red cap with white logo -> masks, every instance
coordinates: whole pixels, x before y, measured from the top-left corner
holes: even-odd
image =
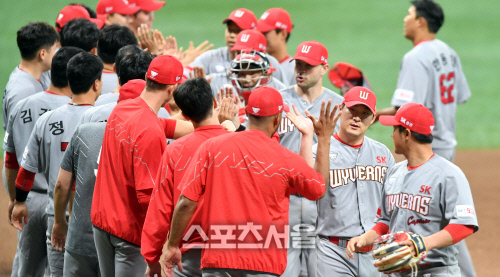
[[[259,31],[264,33],[273,30],[278,29],[285,30],[290,33],[293,27],[290,15],[287,11],[281,8],[272,8],[263,13],[257,24],[257,28]]]
[[[265,117],[275,115],[283,111],[288,112],[289,108],[283,101],[281,94],[274,88],[266,86],[262,86],[264,87],[259,87],[252,91],[250,95],[246,109],[248,114],[259,117]]]
[[[228,22],[228,21],[232,21],[242,29],[244,30],[249,29],[256,29],[257,27],[257,19],[255,15],[252,11],[249,10],[244,8],[240,8],[232,12],[228,18],[224,19],[222,23],[224,24]]]
[[[379,120],[382,125],[391,126],[402,126],[411,130],[412,131],[425,135],[431,135],[434,127],[434,119],[431,111],[427,108],[420,104],[414,103],[407,103],[400,107],[394,116],[380,116]]]
[[[364,105],[367,107],[375,114],[376,108],[376,97],[374,93],[370,90],[364,87],[360,86],[356,86],[352,88],[345,94],[343,104],[350,108],[351,107],[359,104]]]
[[[129,6],[132,7],[138,7],[142,10],[148,12],[156,11],[163,7],[164,6],[166,2],[164,1],[144,0],[128,0]]]
[[[139,97],[146,85],[146,84],[145,80],[139,79],[132,79],[134,80],[130,80],[122,86],[120,87],[119,94],[118,102],[129,99],[133,99]]]
[[[183,65],[178,59],[173,56],[169,55],[162,55],[153,59],[149,66],[146,77],[151,80],[163,84],[171,85],[175,84],[179,84],[185,81],[186,79],[183,74]]]
[[[98,28],[102,28],[104,24],[104,21],[100,19],[95,18],[91,18],[90,15],[87,10],[83,7],[77,4],[74,5],[70,5],[63,8],[60,12],[56,20],[56,29],[59,33],[60,32],[65,24],[71,20],[77,18],[84,18],[90,21],[95,23],[98,27]]]
[[[250,29],[248,30],[244,30],[239,33],[235,45],[231,49],[231,51],[237,50],[250,49],[261,52],[265,53],[267,45],[266,37],[260,32],[256,30]]]
[[[300,44],[297,49],[294,58],[296,60],[301,60],[313,66],[321,64],[328,64],[327,60],[328,58],[328,52],[325,46],[320,43],[316,41],[307,41]]]
[[[96,13],[99,14],[111,14],[116,13],[125,15],[129,15],[134,14],[140,10],[140,8],[138,7],[130,7],[129,4],[128,0],[100,0],[97,5],[96,9]]]

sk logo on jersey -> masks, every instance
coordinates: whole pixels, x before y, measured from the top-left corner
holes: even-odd
[[[311,46],[305,45],[304,45],[301,50],[302,53],[309,53],[309,52],[311,48]]]
[[[329,157],[330,161],[333,161],[331,162],[335,161],[338,155],[338,153],[333,153],[335,154],[329,154]]]
[[[243,34],[241,38],[242,43],[243,42],[247,42],[250,36],[249,34]]]
[[[368,92],[360,91],[360,96],[358,96],[362,99],[367,100],[368,96]]]
[[[239,17],[238,18],[243,16],[244,15],[244,11],[240,10],[237,10],[235,13],[235,17]]]

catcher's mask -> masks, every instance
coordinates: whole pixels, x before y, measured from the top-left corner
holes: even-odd
[[[228,76],[241,98],[247,101],[252,90],[265,85],[271,80],[272,68],[265,54],[260,52],[248,49],[243,49],[231,63],[228,73]],[[249,79],[247,78],[238,78],[238,72],[262,72],[262,75],[258,77]],[[247,82],[250,81],[257,81],[256,84],[250,87],[243,87],[240,82]]]

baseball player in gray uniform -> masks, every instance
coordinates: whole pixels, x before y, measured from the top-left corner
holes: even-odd
[[[217,93],[221,91],[222,88],[228,87],[232,87],[234,91],[237,91],[241,99],[247,101],[251,90],[261,86],[269,86],[280,90],[287,87],[282,82],[275,78],[273,78],[273,74],[271,66],[265,54],[263,53],[248,49],[249,50],[243,50],[232,62],[227,73],[219,73],[208,75],[211,79],[210,83],[214,97],[217,97]]]
[[[444,20],[443,8],[433,1],[427,0],[425,1],[413,1],[404,20],[404,36],[414,44],[413,49],[406,53],[402,61],[397,86],[391,102],[392,107],[382,110],[378,114],[394,115],[398,107],[410,102],[419,103],[430,109],[435,119],[435,126],[433,132],[434,139],[432,145],[433,152],[451,161],[454,160],[456,144],[455,127],[457,105],[464,103],[470,98],[471,92],[464,74],[460,60],[456,52],[444,42],[436,38],[436,34],[442,25]],[[459,245],[459,254],[458,258],[462,271],[463,276],[476,276],[470,255],[465,242],[463,240]]]
[[[3,128],[6,129],[10,111],[21,100],[36,93],[47,89],[50,82],[46,80],[42,83],[40,79],[43,73],[50,69],[51,63],[56,50],[56,43],[58,39],[58,35],[55,29],[46,23],[40,22],[27,24],[17,31],[17,42],[21,57],[20,65],[15,68],[11,74],[8,81],[3,98]]]
[[[257,25],[257,29],[265,35],[267,42],[267,47],[266,49],[268,54],[274,57],[279,61],[284,78],[283,83],[288,86],[296,84],[294,70],[295,66],[295,62],[291,56],[287,53],[287,45],[293,26],[291,18],[288,12],[281,8],[272,8],[264,12],[260,18]]]
[[[381,200],[384,178],[387,170],[393,167],[395,162],[390,150],[384,145],[364,135],[375,119],[376,95],[371,91],[363,87],[357,86],[349,90],[341,107],[341,114],[339,131],[331,139],[330,152],[330,177],[325,196],[318,200],[317,237],[316,243],[317,255],[317,276],[378,276],[377,270],[372,264],[371,247],[367,247],[355,255],[355,260],[347,260],[344,254],[350,239],[371,230],[375,224],[374,220]],[[315,157],[317,145],[313,145],[313,153]]]
[[[118,77],[114,69],[114,65],[117,53],[123,46],[132,45],[137,45],[137,40],[133,32],[127,27],[126,27],[115,24],[113,25],[104,27],[101,31],[97,48],[97,54],[103,62],[104,66],[102,77],[103,88],[102,90],[103,94],[109,93],[117,90],[118,82]]]
[[[31,133],[38,118],[46,112],[70,102],[72,93],[68,85],[66,74],[67,62],[76,54],[84,51],[74,47],[63,47],[53,57],[51,68],[51,73],[52,82],[47,91],[39,92],[20,101],[10,114],[3,147],[6,152],[5,167],[10,200],[8,213],[10,219],[15,199],[15,180],[17,176],[23,153]],[[22,232],[18,231],[17,267],[14,268],[19,276],[40,276],[44,274],[47,263],[45,237],[47,217],[45,210],[48,201],[47,184],[44,174],[40,173],[35,175],[32,191],[26,202],[27,208],[31,211],[30,220]],[[40,261],[34,264],[33,260]]]
[[[99,263],[93,237],[92,224],[90,218],[90,211],[97,171],[100,151],[102,144],[106,123],[102,122],[80,125],[76,130],[62,158],[60,171],[54,191],[54,225],[52,231],[52,246],[61,252],[65,247],[64,262],[64,276],[79,277],[99,276]],[[74,182],[75,180],[75,194],[69,227],[66,218],[65,212]]]
[[[241,8],[232,12],[229,17],[224,20],[223,23],[227,23],[225,38],[227,46],[205,52],[199,56],[189,65],[188,70],[194,68],[194,66],[199,66],[204,68],[206,74],[209,75],[215,73],[226,73],[231,63],[238,53],[233,47],[238,43],[238,38],[241,31],[250,29],[254,30],[257,26],[257,19],[254,14],[254,13],[249,10]],[[275,69],[273,77],[283,82],[285,79],[281,69],[280,64],[274,57],[267,55],[270,63]],[[184,76],[189,77],[186,71]],[[253,48],[251,47],[243,47],[246,48]]]
[[[459,168],[449,161],[433,153],[431,143],[433,138],[432,130],[435,123],[431,111],[420,104],[410,103],[402,106],[394,116],[380,116],[380,122],[384,125],[395,126],[392,136],[396,153],[403,155],[408,159],[397,164],[387,172],[382,199],[380,205],[381,213],[377,224],[373,229],[359,237],[353,238],[349,244],[346,255],[352,258],[352,253],[362,247],[372,244],[377,237],[388,232],[408,231],[422,236],[427,255],[420,263],[418,267],[418,276],[461,276],[461,271],[458,265],[456,257],[458,252],[457,243],[478,230],[478,223],[471,192],[466,176]],[[412,242],[408,240],[399,244],[411,246],[412,252],[416,252]],[[393,273],[391,276],[407,276],[407,273]]]
[[[12,215],[12,220],[15,227],[22,231],[24,226],[28,221],[28,209],[25,201],[33,185],[35,173],[41,172],[45,174],[48,185],[49,201],[45,211],[48,215],[47,224],[47,252],[51,276],[63,276],[63,253],[55,251],[50,242],[52,228],[54,220],[53,199],[53,192],[59,170],[61,158],[69,142],[83,112],[92,106],[99,95],[101,90],[101,76],[103,65],[99,58],[87,52],[82,52],[70,59],[67,66],[67,77],[73,96],[71,103],[62,106],[41,116],[36,123],[24,152],[19,172],[16,181],[16,199]]]
[[[144,79],[144,73],[142,76],[136,77],[135,73],[142,73],[142,71],[136,72],[138,71],[133,69],[123,73],[124,77],[120,78],[121,75],[120,66],[121,61],[127,56],[133,54],[138,55],[145,51],[137,45],[129,45],[121,47],[116,56],[113,68],[116,73],[118,77],[118,85],[116,90],[110,93],[103,94],[95,101],[95,106],[99,106],[104,105],[110,103],[116,103],[118,99],[119,95],[119,88],[125,83],[132,79]],[[138,60],[134,60],[132,65],[128,64],[127,68],[131,68],[129,66],[135,67],[139,66],[137,65]],[[147,56],[152,54],[145,52],[143,55]],[[148,57],[142,57],[145,58],[148,62]],[[151,62],[149,60],[148,64]]]
[[[342,97],[330,90],[322,86],[322,76],[328,72],[328,51],[321,43],[314,41],[307,41],[300,44],[297,49],[294,58],[296,62],[295,71],[297,84],[280,91],[283,97],[283,101],[290,107],[293,103],[301,114],[308,112],[317,118],[319,115],[322,101],[332,100],[332,105],[340,105],[343,101]],[[316,226],[317,208],[315,202],[307,200],[299,195],[295,192],[291,190],[289,217],[290,233],[294,230],[299,230],[299,224],[307,224],[311,226]],[[303,253],[306,257],[307,265],[309,276],[315,276],[317,263],[316,260],[315,249],[303,249],[294,247],[292,243],[288,249],[288,258],[287,268],[282,276],[291,276],[295,277],[299,275],[301,270],[301,257]],[[300,143],[300,133],[289,119],[283,117],[279,131],[281,145],[296,153],[299,153]],[[317,137],[314,135],[314,143],[317,143]],[[337,124],[335,132],[337,132],[340,124]]]

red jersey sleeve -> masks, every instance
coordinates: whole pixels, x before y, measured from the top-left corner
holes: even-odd
[[[19,169],[20,166],[19,165],[17,159],[16,153],[6,152],[5,155],[5,167],[9,169]]]
[[[146,263],[153,263],[158,262],[162,254],[162,248],[166,241],[170,228],[172,215],[174,207],[174,182],[173,178],[174,174],[174,165],[171,161],[169,153],[169,149],[168,147],[161,159],[155,184],[144,223],[141,239],[141,253],[145,258]]]
[[[165,133],[165,137],[168,139],[173,139],[177,122],[177,120],[160,118],[159,117],[162,128],[163,129]]]
[[[326,188],[324,182],[322,175],[318,173],[312,168],[308,165],[304,158],[288,150],[285,150],[288,152],[285,158],[287,162],[288,168],[293,169],[290,173],[290,186],[303,196],[310,200],[318,200],[323,194]]]
[[[145,133],[137,139],[135,148],[132,157],[133,157],[134,179],[138,202],[144,205],[145,210],[147,208],[154,185],[156,176],[162,153],[163,153],[166,143],[161,143],[164,138]]]
[[[207,169],[213,157],[209,151],[207,146],[207,142],[204,142],[195,153],[192,161],[189,166],[178,187],[181,192],[181,194],[193,201],[198,201],[200,197],[204,194],[206,183],[206,179]]]

